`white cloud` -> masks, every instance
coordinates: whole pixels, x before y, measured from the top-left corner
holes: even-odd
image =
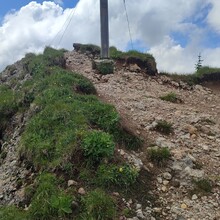
[[[212,49],[202,47],[203,37],[207,31],[205,27],[198,26],[194,21],[204,16],[204,7],[211,4],[206,20],[207,24],[215,30],[220,32],[220,23],[218,17],[218,12],[220,8],[219,0],[192,0],[188,1],[184,0],[171,0],[167,1],[161,0],[132,0],[126,1],[133,40],[134,41],[139,40],[156,58],[159,70],[175,72],[193,72],[198,53],[202,51],[205,60],[211,64],[218,65],[217,57],[220,55],[220,48]],[[80,0],[75,9],[62,9],[62,0],[57,0],[53,2],[44,1],[41,5],[35,2],[31,2],[17,11],[10,12],[5,16],[0,28],[0,70],[19,59],[27,52],[39,52],[43,50],[44,46],[50,44],[68,49],[72,49],[72,42],[100,44],[99,4],[99,0]],[[123,4],[123,0],[119,1],[109,1],[110,27],[110,45],[114,45],[121,49],[125,49],[129,42],[129,37],[127,24]],[[173,32],[178,32],[188,37],[188,41],[185,46],[171,37]],[[65,27],[62,28],[64,24],[69,25],[61,42],[61,37]],[[71,20],[69,18],[73,15]]]
[[[220,5],[220,1],[218,0],[210,0],[211,5],[211,9],[207,18],[207,21],[212,28],[219,33],[220,33],[220,21],[219,17]]]

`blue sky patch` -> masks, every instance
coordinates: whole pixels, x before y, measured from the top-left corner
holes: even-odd
[[[172,32],[170,35],[170,36],[176,43],[181,45],[181,47],[185,48],[187,45],[189,41],[189,36],[187,34],[180,32]]]

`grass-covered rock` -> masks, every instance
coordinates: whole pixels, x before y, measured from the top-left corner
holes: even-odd
[[[13,206],[0,208],[0,217],[4,215],[4,220],[17,219],[49,219],[112,219],[117,218],[117,204],[111,197],[105,187],[108,181],[104,171],[100,167],[102,163],[108,163],[110,167],[106,167],[106,172],[111,172],[115,179],[112,183],[114,190],[119,186],[129,186],[136,181],[137,172],[128,165],[120,165],[125,163],[122,159],[115,160],[114,155],[116,146],[125,145],[130,146],[134,149],[140,145],[139,138],[126,131],[121,124],[119,114],[113,106],[102,102],[97,98],[95,89],[92,83],[83,76],[64,69],[65,64],[63,50],[55,50],[47,47],[42,55],[28,54],[22,60],[24,73],[29,76],[15,89],[8,86],[0,86],[0,90],[3,95],[0,99],[1,129],[7,126],[6,122],[14,115],[20,112],[29,118],[22,129],[19,145],[19,162],[34,173],[30,178],[17,180],[17,187],[24,187],[25,195],[21,207],[29,207],[27,212]],[[87,194],[84,198],[78,194],[76,188],[68,188],[67,181],[72,178],[76,179],[82,186],[86,188]],[[94,190],[98,186],[102,190]]]
[[[143,72],[149,75],[156,75],[157,73],[156,62],[154,58],[151,54],[143,53],[140,52],[135,50],[131,50],[127,52],[123,52],[118,50],[114,47],[110,47],[110,58],[111,58],[116,61],[116,65],[118,66],[122,66],[124,65],[128,66],[134,64],[138,65],[138,66],[141,70]]]

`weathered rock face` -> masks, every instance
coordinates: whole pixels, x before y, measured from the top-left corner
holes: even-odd
[[[19,164],[19,157],[17,152],[20,139],[20,136],[23,131],[25,125],[29,119],[34,113],[35,108],[34,106],[25,112],[21,112],[13,113],[4,128],[1,132],[0,137],[0,154],[4,153],[4,158],[1,157],[0,162],[0,205],[15,204],[19,204],[23,201],[24,197],[24,187],[22,184],[22,179],[26,179],[27,176],[31,176],[31,171],[27,169]],[[27,80],[31,78],[30,74],[26,73],[25,72],[22,61],[19,61],[14,64],[8,67],[4,70],[0,76],[0,85],[4,84],[15,90],[22,84]]]
[[[152,76],[156,75],[157,73],[156,63],[154,59],[152,58],[146,59],[142,59],[135,57],[129,57],[125,59],[125,61],[126,65],[135,64],[139,67],[140,67],[141,71],[142,72]]]
[[[120,70],[128,70],[132,72],[140,72],[149,75],[153,76],[157,75],[158,71],[157,73],[156,63],[154,59],[152,58],[147,59],[143,59],[136,57],[129,56],[129,57],[122,58],[118,59],[115,59],[116,67]]]

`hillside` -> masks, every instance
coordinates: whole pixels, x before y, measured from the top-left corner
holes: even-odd
[[[220,101],[218,89],[214,91],[200,85],[190,86],[183,82],[177,82],[166,76],[155,74],[155,69],[149,76],[146,70],[134,63],[134,59],[123,65],[123,59],[116,63],[114,74],[100,75],[92,67],[92,61],[96,54],[78,51],[66,52],[46,48],[43,55],[28,54],[24,59],[9,67],[2,73],[0,86],[1,96],[0,103],[1,125],[0,129],[1,147],[0,190],[0,218],[5,220],[14,219],[149,219],[220,219],[220,131]]]

